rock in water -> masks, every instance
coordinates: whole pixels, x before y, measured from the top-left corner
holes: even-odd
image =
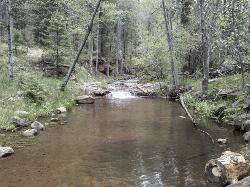
[[[14,154],[14,150],[10,147],[1,147],[0,145],[0,158],[10,156],[8,155]]]
[[[59,118],[53,117],[55,118],[51,118],[51,122],[59,122],[61,120]]]
[[[250,141],[250,131],[246,132],[243,136],[245,141],[248,142]]]
[[[35,129],[29,129],[23,132],[22,133],[23,136],[28,137],[33,137],[37,135],[38,133],[39,132]]]
[[[219,144],[223,144],[222,145],[227,143],[227,139],[225,139],[219,138],[221,139],[217,139],[217,141]]]
[[[247,177],[234,184],[233,184],[226,187],[249,187],[250,185],[250,176],[248,177]]]
[[[209,182],[215,183],[221,185],[233,184],[243,177],[247,176],[248,173],[250,168],[245,159],[241,154],[232,152],[231,151],[227,151],[221,154],[223,155],[219,158],[210,160],[206,165],[205,169],[205,173],[208,178]]]
[[[36,121],[31,124],[31,128],[36,130],[39,131],[44,131],[45,130],[45,126],[39,122]]]
[[[77,104],[93,104],[95,101],[93,97],[89,96],[80,96],[76,98],[75,101]]]
[[[67,111],[68,110],[64,107],[59,107],[57,110],[58,115],[59,114],[66,113]]]

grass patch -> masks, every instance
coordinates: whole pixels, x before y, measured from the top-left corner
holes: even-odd
[[[13,81],[9,80],[6,73],[1,73],[0,78],[1,85],[0,86],[0,100],[1,104],[0,111],[0,129],[11,129],[15,126],[11,123],[16,111],[25,111],[29,113],[25,117],[30,120],[34,120],[38,117],[47,116],[55,111],[58,107],[63,106],[70,108],[74,103],[74,98],[81,93],[73,85],[69,84],[67,88],[64,92],[61,92],[59,88],[60,88],[61,81],[56,79],[45,77],[39,72],[22,72],[16,75]]]
[[[188,93],[184,94],[185,101],[190,108],[195,111],[199,118],[214,118],[214,110],[221,104],[226,105],[226,110],[222,119],[222,120],[226,122],[233,121],[239,117],[239,116],[246,115],[245,111],[242,109],[243,105],[247,103],[250,99],[250,95],[246,93],[239,96],[235,98],[225,99],[216,96],[220,90],[241,90],[241,76],[242,75],[238,74],[222,77],[215,81],[209,84],[209,92],[208,94],[211,99],[205,100],[200,99],[195,96],[197,92],[201,92],[201,80],[190,78],[186,81],[186,86],[192,87],[192,91]],[[250,84],[250,71],[245,74],[246,83]]]

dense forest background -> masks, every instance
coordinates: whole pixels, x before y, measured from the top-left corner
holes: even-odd
[[[89,40],[79,62],[89,68],[90,71],[97,72],[99,62],[105,66],[99,70],[106,74],[116,75],[125,73],[136,74],[150,80],[167,78],[171,73],[171,55],[175,56],[178,74],[187,73],[201,78],[206,69],[215,69],[224,64],[232,64],[243,71],[248,68],[249,56],[249,0],[240,1],[232,0],[214,0],[210,1],[202,0],[197,1],[191,0],[179,0],[165,1],[165,14],[167,18],[164,22],[164,12],[162,6],[163,1],[157,0],[130,0],[124,1],[106,0],[101,2],[101,6],[97,14]],[[86,31],[86,27],[94,9],[96,1],[90,0],[83,1],[53,0],[0,0],[1,16],[0,34],[2,42],[7,42],[8,27],[13,27],[13,52],[15,57],[18,53],[24,53],[34,46],[38,46],[46,51],[43,61],[59,64],[70,64]],[[168,44],[172,45],[173,54],[168,53]],[[5,64],[1,57],[1,66]],[[167,38],[170,33],[170,42]],[[2,51],[7,50],[1,46]],[[18,66],[18,60],[14,63]],[[166,24],[167,20],[167,35],[166,32]]]

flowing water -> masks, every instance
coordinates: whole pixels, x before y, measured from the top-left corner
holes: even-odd
[[[16,150],[16,155],[0,160],[0,187],[124,187],[130,186],[141,187],[153,187],[174,186],[178,187],[207,186],[212,186],[206,180],[203,174],[205,164],[209,159],[219,156],[223,150],[229,149],[234,150],[240,147],[241,137],[234,135],[231,129],[222,129],[213,124],[206,124],[206,130],[215,138],[221,138],[225,137],[229,138],[229,143],[225,148],[212,143],[211,139],[205,134],[195,129],[189,119],[182,117],[186,114],[177,103],[161,99],[148,99],[136,98],[126,93],[114,93],[112,99],[98,99],[94,105],[83,105],[75,108],[67,117],[68,123],[67,125],[49,128],[35,139],[36,143],[31,146]]]

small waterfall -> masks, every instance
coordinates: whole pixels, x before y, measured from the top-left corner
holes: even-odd
[[[137,97],[132,95],[130,92],[126,91],[111,91],[110,94],[107,95],[107,98],[120,99],[124,99],[137,98]]]

